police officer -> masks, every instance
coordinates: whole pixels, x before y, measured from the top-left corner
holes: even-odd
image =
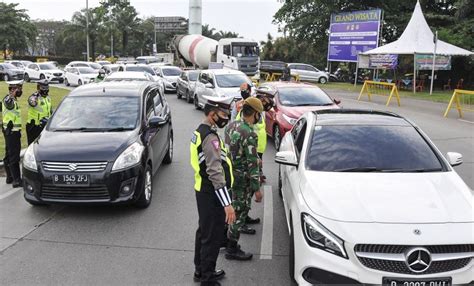
[[[231,121],[233,121],[237,119],[238,114],[240,111],[245,100],[246,99],[251,96],[251,86],[247,83],[242,83],[240,86],[240,92],[242,99],[242,100],[237,101],[233,106],[231,114]]]
[[[99,83],[103,81],[105,78],[106,73],[104,69],[102,67],[99,71],[98,75],[94,81],[95,83]]]
[[[52,108],[51,99],[49,95],[49,82],[45,79],[37,82],[37,91],[31,95],[28,99],[28,118],[26,126],[27,140],[29,146],[41,133],[52,114]]]
[[[236,222],[229,226],[228,235],[229,242],[228,243],[225,256],[227,259],[244,260],[248,260],[252,259],[252,254],[242,251],[238,244],[241,229],[244,225],[249,212],[252,198],[255,193],[256,202],[261,202],[262,198],[262,194],[260,190],[260,181],[259,160],[257,152],[257,136],[254,130],[254,125],[261,120],[261,115],[263,108],[261,101],[254,97],[249,97],[244,102],[241,113],[241,120],[233,121],[226,130],[226,143],[229,147],[229,151],[232,159],[235,181],[232,196],[233,204],[236,214]]]
[[[266,125],[266,121],[265,119],[266,113],[262,113],[262,119],[255,126],[256,131],[258,138],[258,143],[257,152],[261,160],[263,160],[263,153],[265,152],[267,143]],[[256,96],[262,103],[265,112],[269,111],[273,108],[274,104],[274,98],[275,92],[272,91],[259,89],[256,94]],[[263,173],[262,168],[261,169],[261,178],[262,182],[265,182],[266,178]]]
[[[227,153],[227,150],[216,129],[225,127],[229,120],[230,110],[233,98],[223,98],[205,97],[207,101],[204,111],[206,117],[193,134],[190,147],[191,162],[195,175],[195,189],[199,219],[199,226],[196,233],[194,262],[195,266],[194,281],[200,281],[202,285],[221,285],[217,280],[221,279],[226,273],[222,270],[215,270],[216,262],[221,244],[224,238],[224,232],[225,224],[232,224],[235,220],[235,213],[232,204],[231,188],[233,180],[232,163]]]
[[[14,188],[22,186],[20,167],[21,136],[22,123],[20,106],[17,100],[22,94],[23,80],[18,80],[7,82],[9,91],[8,95],[5,96],[2,102],[2,129],[5,140],[5,153],[4,164],[7,176],[6,181],[7,185],[11,183]]]

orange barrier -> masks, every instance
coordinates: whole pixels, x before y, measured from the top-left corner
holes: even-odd
[[[456,105],[455,107],[458,111],[460,119],[461,118],[463,117],[463,110],[468,111],[474,111],[473,106],[474,102],[472,102],[472,96],[474,95],[474,91],[455,89],[449,103],[447,108],[444,114],[444,117],[447,117],[449,112],[452,107],[453,109],[453,103],[457,104]],[[463,96],[467,94],[467,97]]]
[[[385,106],[389,106],[391,100],[394,94],[396,98],[398,103],[398,106],[400,106],[400,97],[398,91],[398,89],[395,83],[379,82],[373,81],[369,81],[365,80],[362,88],[358,98],[357,100],[360,101],[361,98],[365,91],[367,95],[370,102],[371,101],[371,97],[372,95],[389,96],[387,101]],[[388,94],[389,90],[391,92]]]

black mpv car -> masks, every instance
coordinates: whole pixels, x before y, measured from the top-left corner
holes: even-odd
[[[45,129],[37,140],[28,147],[23,159],[23,172],[24,196],[27,201],[34,205],[63,203],[68,204],[134,203],[136,206],[144,208],[150,204],[152,197],[152,178],[162,163],[171,164],[173,153],[173,133],[170,108],[163,94],[159,93],[159,84],[148,82],[114,82],[108,83],[91,84],[77,88],[65,97],[53,115]]]

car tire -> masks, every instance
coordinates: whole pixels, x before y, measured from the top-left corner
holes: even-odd
[[[282,197],[282,182],[281,173],[281,169],[279,166],[278,177],[278,188],[279,196]]]
[[[70,84],[67,79],[67,77],[64,81],[64,82],[66,86],[70,86]]]
[[[26,82],[30,82],[30,78],[28,74],[26,72],[24,75],[24,79]]]
[[[177,89],[176,94],[177,94],[177,98],[180,99],[182,98],[182,94],[180,93],[179,89]]]
[[[163,163],[166,164],[171,164],[172,162],[174,149],[173,146],[173,136],[171,133],[169,140],[169,144],[167,152],[163,160]]]
[[[10,80],[10,78],[8,74],[5,74],[3,78],[3,79],[5,82]]]
[[[82,81],[80,80],[78,80],[78,86],[81,86],[82,85]]]
[[[319,83],[322,84],[326,84],[327,82],[327,78],[324,77],[320,77],[319,79]]]
[[[45,79],[45,75],[43,74],[41,74],[39,78],[40,80],[44,80]]]
[[[275,125],[273,129],[273,137],[275,149],[278,151],[280,147],[281,142],[281,138],[280,129],[278,125]]]
[[[194,95],[194,100],[193,98],[194,105],[196,110],[201,110],[201,106],[200,108],[199,103],[197,95]]]
[[[59,83],[62,84],[64,81],[64,79],[59,79]]]
[[[296,283],[295,276],[295,256],[294,237],[293,224],[292,219],[290,214],[290,230],[289,249],[289,274],[290,278],[293,283]]]
[[[193,101],[191,95],[190,97],[190,92],[188,89],[186,92],[186,102],[188,103],[192,103]]]
[[[135,203],[135,206],[139,208],[146,208],[150,205],[152,198],[152,193],[153,189],[152,182],[153,181],[152,172],[150,165],[147,164],[145,171],[143,175],[142,190],[138,199]]]

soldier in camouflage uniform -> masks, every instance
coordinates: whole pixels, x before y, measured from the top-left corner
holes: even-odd
[[[262,196],[260,186],[259,159],[257,152],[257,134],[255,133],[253,125],[261,120],[261,115],[263,108],[261,101],[254,97],[250,97],[245,100],[242,109],[242,118],[231,123],[226,130],[225,141],[230,153],[233,162],[234,186],[232,194],[232,204],[236,213],[236,222],[229,226],[228,235],[229,240],[226,251],[225,259],[246,260],[251,260],[252,254],[241,251],[238,241],[240,237],[240,229],[245,223],[250,207],[252,198],[255,193],[257,203],[262,201]]]

